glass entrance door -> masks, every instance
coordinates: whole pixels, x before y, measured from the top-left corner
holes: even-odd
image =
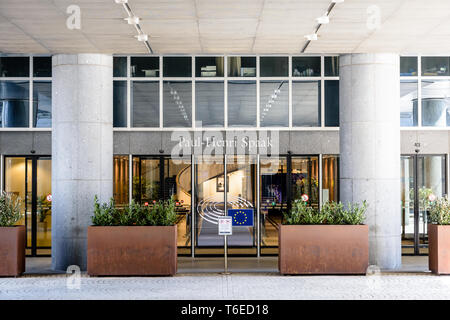
[[[402,250],[403,254],[412,254],[416,255],[428,253],[428,236],[427,231],[428,217],[430,205],[430,196],[442,197],[446,192],[446,184],[445,180],[446,174],[446,159],[445,155],[410,155],[401,157],[401,193],[402,215]]]
[[[35,256],[42,255],[51,255],[51,157],[42,157],[34,156],[32,157],[5,157],[5,178],[4,191],[20,198],[23,215],[23,219],[18,223],[26,226],[27,240],[27,255]]]

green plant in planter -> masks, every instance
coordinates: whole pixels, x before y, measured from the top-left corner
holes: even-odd
[[[432,202],[431,203],[430,211],[429,212],[429,219],[431,223],[441,225],[450,225],[450,201],[446,195],[445,197],[439,198]]]
[[[20,208],[20,201],[21,201],[19,197],[14,197],[13,195],[2,192],[0,196],[0,227],[10,227],[15,225],[20,220],[22,216]]]
[[[115,208],[115,204],[114,199],[111,198],[110,202],[101,204],[99,203],[97,195],[95,195],[94,200],[94,214],[92,217],[92,221],[93,225],[98,226],[111,226],[116,224],[118,219],[119,214],[118,209]]]
[[[295,200],[292,205],[291,211],[288,213],[284,213],[285,224],[292,225],[315,224],[323,224],[326,220],[326,216],[316,209],[309,206],[304,202],[299,200]]]

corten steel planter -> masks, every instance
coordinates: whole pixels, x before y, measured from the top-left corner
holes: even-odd
[[[369,264],[368,233],[368,225],[279,225],[279,256],[278,260],[280,274],[365,274]]]
[[[89,275],[96,276],[136,276],[159,275],[172,275],[176,274],[177,268],[177,228],[175,224],[174,226],[88,226],[88,250],[87,271]]]
[[[428,224],[429,255],[429,268],[433,273],[438,274],[450,274],[450,226],[444,225]]]
[[[25,245],[26,243],[25,226],[15,226],[11,227],[0,227],[0,276],[11,276],[16,277],[21,275],[25,270]]]

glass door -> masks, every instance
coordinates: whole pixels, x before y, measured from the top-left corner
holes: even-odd
[[[434,197],[442,197],[446,192],[446,155],[411,155],[411,156],[401,156],[401,177],[402,185],[401,190],[402,194],[402,250],[404,254],[428,254],[428,239],[427,228],[429,211],[431,203],[430,199]]]

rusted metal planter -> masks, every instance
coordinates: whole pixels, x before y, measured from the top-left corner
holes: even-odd
[[[450,274],[450,226],[444,225],[428,224],[429,253],[429,268],[433,273],[438,274]]]
[[[90,226],[88,229],[88,252],[87,271],[89,275],[96,276],[125,276],[172,275],[176,274],[177,268],[177,231],[176,226],[114,226],[110,227],[96,226]]]
[[[279,256],[278,260],[280,274],[365,274],[368,266],[369,255],[368,242],[368,226],[364,225],[279,225]]]
[[[25,270],[25,249],[26,239],[24,226],[16,226],[12,227],[0,227],[0,277],[9,276],[16,277],[21,275]]]

